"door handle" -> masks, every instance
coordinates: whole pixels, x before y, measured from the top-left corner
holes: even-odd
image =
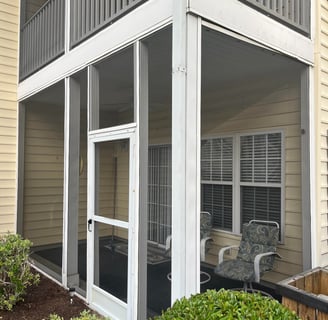
[[[92,219],[89,219],[88,222],[88,227],[87,227],[89,232],[93,231],[92,230],[91,225],[92,227]]]

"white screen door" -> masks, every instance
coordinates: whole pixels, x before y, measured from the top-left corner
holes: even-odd
[[[137,287],[136,282],[136,246],[137,228],[135,228],[135,214],[136,210],[135,197],[135,155],[134,128],[116,130],[100,130],[89,135],[88,178],[88,290],[87,295],[89,303],[100,312],[108,315],[113,319],[128,319],[133,313]]]

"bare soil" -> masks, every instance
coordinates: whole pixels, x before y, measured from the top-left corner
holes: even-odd
[[[40,274],[40,281],[39,285],[28,288],[26,296],[24,297],[24,301],[19,302],[13,309],[13,311],[0,311],[0,320],[48,320],[50,314],[56,314],[62,317],[66,320],[68,320],[72,317],[78,316],[80,312],[88,308],[84,301],[75,296],[71,299],[69,292],[51,280]]]

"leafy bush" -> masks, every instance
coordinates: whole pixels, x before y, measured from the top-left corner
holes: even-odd
[[[214,320],[218,319],[225,320],[247,319],[252,320],[299,320],[295,313],[286,308],[277,301],[263,296],[259,294],[253,294],[242,291],[235,291],[222,289],[218,291],[210,290],[204,293],[193,295],[189,299],[183,298],[175,302],[173,306],[169,308],[159,316],[155,317],[156,320],[181,319]]]
[[[100,317],[94,314],[90,313],[90,311],[88,310],[83,310],[78,317],[71,318],[70,320],[101,320],[105,318],[100,318]],[[51,314],[49,320],[64,320],[64,318],[59,316],[55,314]],[[106,319],[108,319],[107,317]]]
[[[12,234],[7,234],[0,237],[0,310],[12,310],[13,306],[19,301],[22,300],[28,286],[39,283],[39,275],[36,275],[31,272],[28,262],[28,258],[31,244],[31,241],[22,239],[21,236]]]

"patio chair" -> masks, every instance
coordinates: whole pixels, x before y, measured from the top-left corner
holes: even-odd
[[[212,216],[209,212],[203,211],[201,211],[200,214],[200,259],[201,261],[205,261],[206,252],[208,251],[209,247],[209,243],[213,241],[213,240],[210,235],[212,228],[213,223]],[[166,241],[165,250],[166,254],[170,254],[171,248],[171,235],[167,236]]]
[[[213,240],[210,235],[212,228],[213,223],[212,216],[209,212],[203,211],[201,211],[200,214],[200,262],[205,261],[206,253],[209,249],[209,243],[213,241]],[[204,284],[210,281],[212,276],[208,273],[204,271],[200,271],[200,284]],[[171,250],[171,235],[169,235],[166,239],[166,254],[169,254]],[[170,271],[167,275],[167,279],[171,281],[171,273]]]
[[[214,271],[217,275],[234,280],[242,281],[244,283],[243,287],[245,291],[253,291],[252,282],[260,283],[260,278],[264,272],[272,270],[274,262],[276,256],[280,256],[276,251],[276,247],[278,243],[279,235],[279,224],[272,221],[252,220],[248,223],[243,225],[242,236],[241,241],[239,246],[230,246],[222,248],[219,252],[218,257],[218,264]],[[224,260],[224,253],[233,248],[239,248],[236,259],[228,260]]]

